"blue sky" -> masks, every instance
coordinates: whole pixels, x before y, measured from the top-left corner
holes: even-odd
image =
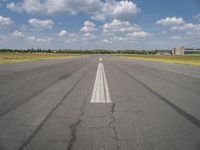
[[[169,49],[180,46],[191,47],[200,47],[200,0],[129,0],[86,0],[88,1],[80,0],[0,0],[0,48],[20,48],[24,49],[29,48],[56,49],[142,49]]]

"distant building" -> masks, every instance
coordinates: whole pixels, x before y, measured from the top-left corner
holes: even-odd
[[[185,48],[183,47],[179,47],[181,48],[176,48],[172,50],[172,55],[185,55]]]

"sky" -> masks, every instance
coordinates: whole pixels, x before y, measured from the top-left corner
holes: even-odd
[[[0,0],[0,48],[25,49],[31,48],[52,49],[80,49],[84,50],[101,49],[117,50],[130,49],[139,50],[170,49],[182,46],[189,48],[194,47],[200,47],[200,0]]]

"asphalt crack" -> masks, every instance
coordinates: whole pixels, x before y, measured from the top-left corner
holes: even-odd
[[[19,150],[23,150],[31,141],[39,131],[42,127],[46,121],[55,111],[63,102],[70,94],[75,88],[78,84],[83,78],[87,72],[85,72],[74,84],[72,87],[65,95],[61,100],[48,114],[44,119],[35,130],[21,145],[18,149]],[[77,122],[76,124],[78,124]]]
[[[149,91],[150,92],[161,100],[175,111],[183,117],[192,123],[197,127],[200,128],[200,120],[180,107],[172,102],[168,99],[163,96],[157,92],[149,86],[145,84],[145,83],[134,76],[120,67],[115,64],[112,64],[116,67],[123,72],[128,76],[134,80],[139,84]]]
[[[115,140],[116,146],[116,150],[120,150],[119,139],[118,134],[116,129],[113,125],[116,121],[116,119],[113,114],[114,114],[116,106],[116,103],[113,103],[111,109],[111,113],[110,117],[111,115],[111,120],[113,120],[109,123],[108,127],[112,129],[114,133],[114,137],[112,138]]]
[[[79,67],[75,69],[77,70],[73,70],[72,73],[65,75],[65,77],[63,76],[49,84],[47,86],[40,90],[33,93],[26,98],[25,99],[24,101],[18,103],[14,106],[10,107],[8,110],[4,110],[1,112],[0,113],[0,118],[4,116],[8,113],[13,111],[22,105],[28,102],[40,94],[46,90],[50,87],[56,84],[62,80],[69,78],[71,76],[73,76],[71,75],[85,65],[81,64],[82,65],[77,64],[75,65],[72,65],[69,67],[70,69],[76,66],[77,66]],[[3,103],[2,106],[3,109],[5,107]],[[26,88],[24,87],[23,89],[25,90]]]
[[[80,109],[80,113],[81,112],[79,116],[78,117],[77,121],[69,126],[69,128],[71,131],[71,138],[68,145],[67,150],[72,150],[73,148],[73,146],[77,138],[77,131],[78,127],[81,123],[82,122],[81,118],[84,116],[84,112],[86,105],[86,100],[87,94],[84,99],[84,101],[83,105]]]

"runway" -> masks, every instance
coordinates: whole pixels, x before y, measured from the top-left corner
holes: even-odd
[[[6,65],[0,65],[0,150],[103,150],[200,150],[200,68],[196,67],[178,65],[127,59],[114,56],[100,55],[62,60],[54,60]]]

